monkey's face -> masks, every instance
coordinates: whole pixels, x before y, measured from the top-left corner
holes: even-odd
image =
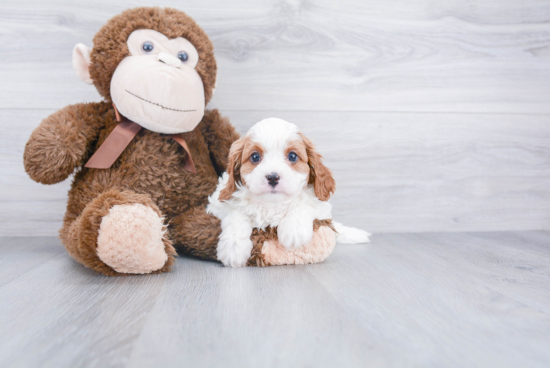
[[[203,117],[205,105],[211,98],[215,88],[217,68],[212,43],[204,31],[191,18],[181,11],[171,8],[142,7],[127,10],[109,20],[94,36],[94,50],[82,44],[77,44],[73,51],[73,66],[79,77],[87,83],[94,85],[107,102],[114,102],[117,108],[122,115],[146,128],[160,133],[173,134],[190,131],[196,127]]]
[[[195,68],[199,59],[197,50],[189,41],[181,37],[169,40],[165,35],[156,31],[143,29],[132,32],[127,41],[128,48],[130,53],[117,67],[112,77],[110,91],[112,100],[122,115],[150,130],[161,133],[172,134],[186,132],[193,130],[201,120],[204,114],[205,100],[203,83]]]

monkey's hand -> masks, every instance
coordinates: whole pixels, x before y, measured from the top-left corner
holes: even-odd
[[[43,184],[53,184],[63,181],[73,172],[76,167],[81,166],[91,143],[97,137],[100,127],[103,126],[102,116],[108,108],[106,103],[91,103],[87,104],[77,104],[68,106],[54,113],[47,118],[35,129],[26,145],[24,155],[24,162],[25,170],[32,179]]]

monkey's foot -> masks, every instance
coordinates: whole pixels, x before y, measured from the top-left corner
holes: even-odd
[[[164,235],[166,231],[163,221],[150,207],[140,204],[114,205],[109,211],[107,215],[102,218],[97,241],[97,255],[104,263],[121,273],[144,274],[161,269],[167,261],[168,256],[165,250],[165,242]]]
[[[261,240],[261,243],[257,243],[252,252],[252,256],[247,263],[248,266],[268,266],[281,265],[318,263],[324,261],[332,252],[336,243],[335,234],[332,228],[328,226],[320,226],[314,230],[313,236],[309,243],[299,248],[290,250],[281,245],[276,238],[263,240],[260,236],[256,241]]]

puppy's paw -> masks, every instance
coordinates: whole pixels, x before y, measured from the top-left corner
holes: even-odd
[[[246,266],[247,261],[250,257],[253,246],[252,240],[250,239],[252,232],[252,226],[250,222],[247,218],[236,213],[231,213],[223,219],[221,223],[222,230],[217,247],[217,257],[225,266],[232,267],[241,267]]]
[[[240,238],[228,236],[224,236],[223,231],[217,248],[217,257],[225,266],[232,267],[242,267],[246,266],[247,261],[250,257],[253,244],[250,238]]]
[[[279,224],[277,228],[278,242],[288,249],[295,249],[301,247],[309,242],[313,235],[313,221],[307,218],[291,217],[285,217]]]

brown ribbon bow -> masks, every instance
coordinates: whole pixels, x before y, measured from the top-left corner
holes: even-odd
[[[116,118],[119,123],[84,166],[87,168],[104,169],[110,168],[127,146],[142,128],[139,124],[131,121],[121,115],[114,104],[113,105],[115,110]],[[196,173],[196,169],[189,149],[183,137],[183,134],[173,134],[169,136],[182,146],[186,153],[184,168],[192,173]]]

